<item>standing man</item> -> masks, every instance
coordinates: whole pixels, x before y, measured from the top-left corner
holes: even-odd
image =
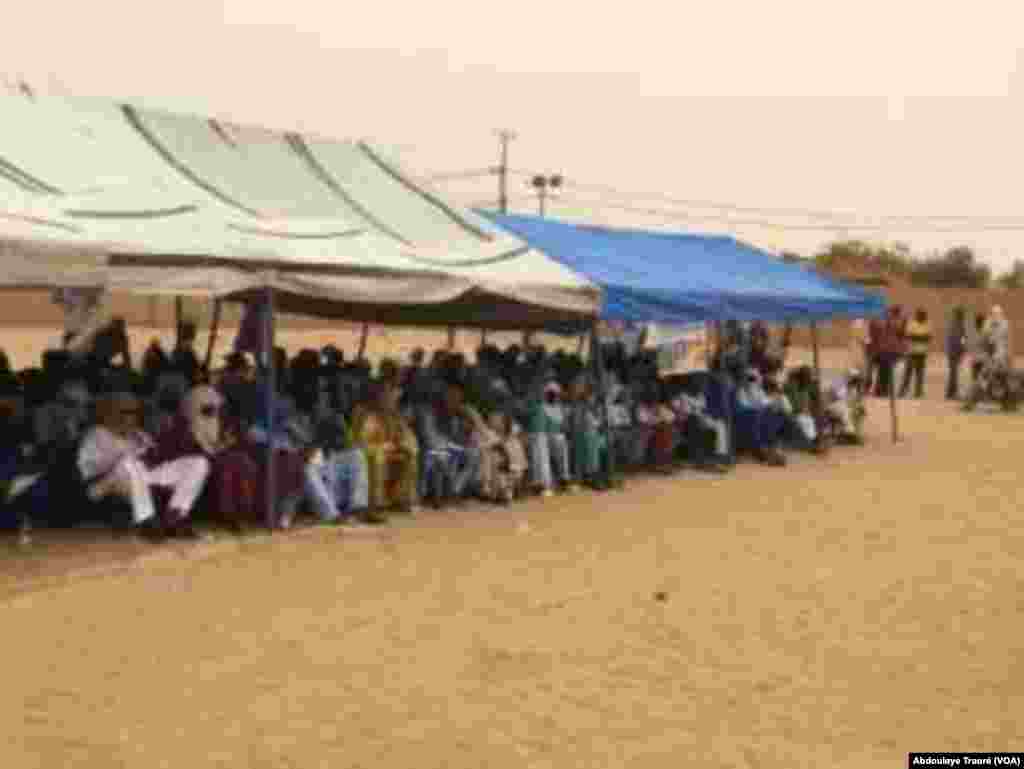
[[[914,398],[919,399],[923,398],[926,366],[932,335],[932,333],[926,310],[919,308],[907,325],[905,331],[906,342],[909,348],[906,360],[900,398],[908,397],[912,379],[914,382]]]
[[[895,385],[895,364],[905,356],[905,322],[900,305],[890,307],[888,315],[877,327],[878,333],[872,333],[872,340],[877,358],[878,371],[875,392],[876,397],[889,397],[892,389]]]
[[[953,311],[946,331],[945,348],[947,358],[948,372],[946,392],[945,396],[947,400],[958,400],[960,396],[959,374],[961,365],[967,350],[967,338],[968,332],[965,308],[958,306]]]

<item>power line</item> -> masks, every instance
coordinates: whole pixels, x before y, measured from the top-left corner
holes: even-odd
[[[748,206],[704,200],[681,199],[661,193],[629,192],[610,185],[578,182],[564,178],[562,188],[601,193],[619,198],[619,200],[573,198],[577,201],[600,207],[694,221],[711,221],[795,231],[814,231],[843,230],[872,232],[887,230],[903,233],[1024,232],[1024,217],[990,217],[970,215],[894,215],[866,216],[834,210]],[[436,175],[428,178],[439,181],[475,178],[496,174],[500,169],[487,169]],[[638,200],[652,200],[684,208],[709,209],[727,212],[718,214],[690,213],[662,208],[637,205]],[[781,223],[775,220],[757,219],[739,219],[726,215],[729,213],[820,220],[820,223]],[[531,178],[537,175],[530,170],[508,168],[509,175]],[[922,226],[930,222],[941,223],[957,223],[958,226],[942,227]]]
[[[1024,224],[1024,218],[1008,216],[1004,217],[990,217],[971,215],[894,215],[866,216],[848,212],[814,209],[757,207],[702,200],[690,200],[676,198],[662,194],[628,192],[606,185],[580,183],[567,178],[565,186],[583,190],[598,191],[632,199],[657,200],[674,205],[686,207],[715,209],[743,214],[759,214],[771,216],[795,216],[814,219],[845,220],[872,220],[880,223],[893,224],[934,221],[961,221],[976,222],[991,225],[1004,225],[1012,223],[1015,227]]]
[[[718,201],[683,199],[660,193],[628,191],[610,185],[579,182],[567,177],[563,182],[565,188],[572,188],[586,191],[601,192],[630,200],[652,200],[683,207],[727,211],[732,213],[834,220],[838,226],[842,222],[857,221],[860,225],[866,220],[881,223],[898,225],[913,222],[944,221],[957,222],[975,222],[980,224],[1010,226],[1014,229],[1024,225],[1024,217],[1005,216],[1001,217],[989,217],[973,215],[877,215],[869,216],[848,212],[820,209],[746,206]],[[518,169],[509,169],[510,174],[533,177],[534,172]],[[869,229],[877,229],[872,225]]]
[[[915,225],[895,226],[891,223],[872,225],[861,224],[855,225],[834,223],[826,224],[788,224],[766,219],[740,219],[724,215],[704,214],[694,214],[670,209],[630,205],[602,200],[587,199],[572,195],[562,195],[560,200],[572,202],[597,208],[608,208],[657,217],[673,221],[694,222],[694,221],[723,222],[736,226],[753,226],[785,231],[799,231],[818,232],[838,230],[847,231],[880,232],[884,230],[903,233],[926,233],[930,234],[992,232],[1024,232],[1024,223],[1016,224],[994,224],[964,227],[924,227]]]
[[[481,178],[486,176],[490,176],[496,173],[496,169],[491,168],[489,169],[478,169],[439,174],[427,175],[426,180],[435,182],[452,181],[467,179]]]

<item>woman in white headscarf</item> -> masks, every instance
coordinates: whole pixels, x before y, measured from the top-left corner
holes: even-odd
[[[261,517],[259,507],[260,469],[244,449],[233,442],[229,431],[223,427],[225,399],[215,388],[200,385],[190,390],[181,403],[179,412],[173,424],[158,436],[154,456],[157,461],[168,462],[184,457],[202,456],[211,464],[211,473],[203,496],[208,508],[236,531],[246,524],[256,524]]]

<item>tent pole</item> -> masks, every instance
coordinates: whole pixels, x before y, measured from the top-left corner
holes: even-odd
[[[820,363],[820,351],[818,331],[818,327],[816,321],[812,321],[810,325],[812,344],[813,363],[815,382],[815,420],[820,424],[822,417],[821,409],[822,405],[822,385]]]
[[[362,327],[361,334],[357,357],[357,361],[364,361],[368,342],[369,327],[369,323],[364,323]]]
[[[276,393],[277,386],[276,377],[276,356],[274,352],[275,333],[274,322],[274,294],[273,287],[269,285],[265,287],[266,312],[263,333],[263,346],[267,358],[265,389],[266,428],[267,432],[265,493],[266,521],[267,528],[272,531],[276,528],[277,521],[276,508],[276,499],[275,448],[274,444]]]
[[[587,338],[588,334],[581,334],[578,341],[577,352],[577,356],[582,356]]]
[[[217,297],[214,301],[207,353],[205,358],[204,367],[209,376],[210,370],[214,350],[218,334],[222,309],[222,300]]]
[[[180,345],[181,339],[181,328],[183,320],[183,298],[178,295],[175,299],[175,330],[176,348]]]
[[[456,338],[457,332],[455,326],[448,326],[448,335],[447,346],[449,352],[454,352],[456,345]]]
[[[895,375],[893,375],[890,382],[889,395],[891,418],[891,428],[892,442],[896,443],[900,441],[897,410],[896,397]]]
[[[597,390],[600,401],[602,417],[605,432],[607,451],[607,476],[606,481],[610,489],[614,487],[616,476],[615,449],[608,400],[608,385],[603,356],[603,351],[598,332],[597,320],[595,319],[590,329],[591,351],[591,362],[594,367],[597,380]]]
[[[736,465],[737,461],[736,440],[735,415],[733,406],[734,388],[738,383],[730,387],[729,376],[724,367],[724,362],[721,354],[723,347],[724,335],[722,321],[715,321],[716,356],[718,365],[712,375],[718,384],[723,397],[728,443],[728,457],[731,465]]]
[[[487,329],[481,329],[481,335],[480,346],[482,347],[486,346],[487,342],[487,338],[488,334]]]

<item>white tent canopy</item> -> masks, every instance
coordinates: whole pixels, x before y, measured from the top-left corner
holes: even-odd
[[[495,328],[580,327],[599,311],[600,291],[583,278],[472,213],[448,204],[424,183],[413,180],[365,142],[336,142],[117,105],[15,94],[0,97],[5,121],[0,143],[0,286],[100,286],[117,291],[242,299],[267,286],[275,288],[280,310],[384,323],[480,325]]]

